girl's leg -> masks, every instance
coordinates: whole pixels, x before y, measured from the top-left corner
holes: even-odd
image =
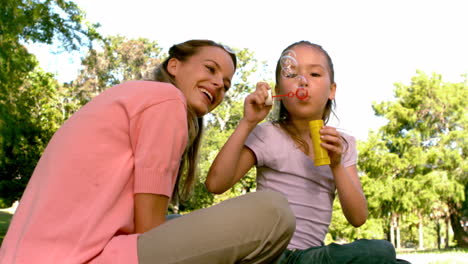
[[[168,221],[162,225],[139,236],[137,244],[139,264],[159,263],[164,264],[178,263],[203,264],[212,263],[221,264],[244,263],[271,263],[279,256],[286,247],[295,229],[295,218],[285,198],[278,193],[270,191],[260,191],[225,201],[212,207],[195,211],[189,214]]]
[[[286,259],[288,260],[280,264],[310,264],[314,263],[329,264],[351,263],[370,264],[393,264],[397,263],[395,251],[393,246],[390,242],[383,240],[372,240],[360,239],[362,240],[357,240],[349,244],[344,244],[342,245],[333,243],[329,245],[316,247],[303,250],[296,250]]]
[[[166,221],[168,221],[182,216],[183,215],[177,214],[168,214],[170,215],[166,215]]]
[[[378,264],[396,263],[396,253],[394,248],[392,244],[385,240],[374,240],[360,239],[348,244],[341,245],[333,243],[327,246],[329,255],[333,259],[335,263],[349,263]]]
[[[313,264],[317,263],[324,264],[337,264],[342,262],[333,262],[328,253],[328,248],[325,246],[320,246],[318,247],[314,247],[304,250],[297,250],[291,251],[288,257],[282,262],[277,264]],[[348,263],[347,261],[342,263]]]

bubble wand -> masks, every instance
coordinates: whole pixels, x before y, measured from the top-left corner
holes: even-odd
[[[290,92],[286,94],[278,95],[274,95],[274,97],[271,93],[271,90],[268,90],[268,96],[265,102],[265,105],[272,105],[273,101],[273,98],[285,97],[289,97],[291,98],[295,96],[300,100],[304,100],[308,98],[308,91],[304,88],[298,88],[294,94],[294,92]]]

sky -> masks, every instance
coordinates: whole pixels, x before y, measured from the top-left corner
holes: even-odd
[[[332,58],[334,64],[337,87],[336,99],[338,120],[334,119],[330,124],[346,131],[361,140],[366,140],[369,130],[376,130],[385,123],[385,119],[376,117],[372,109],[372,103],[393,100],[394,83],[410,84],[411,77],[416,76],[416,70],[421,70],[428,74],[437,73],[442,75],[444,82],[463,82],[462,74],[468,73],[468,1],[462,0],[426,1],[416,0],[369,1],[359,0],[310,0],[306,1],[298,0],[238,0],[234,1],[216,0],[152,0],[134,0],[130,1],[114,0],[74,0],[85,11],[88,21],[101,23],[100,32],[104,35],[114,35],[118,34],[132,38],[144,37],[156,41],[166,51],[171,45],[195,38],[211,39],[235,48],[249,48],[259,61],[265,61],[273,79],[273,69],[282,50],[291,43],[301,40],[306,40],[322,45]],[[80,62],[80,54],[53,54],[53,48],[42,45],[31,45],[30,49],[38,58],[43,68],[56,74],[59,81],[72,81],[77,74]]]

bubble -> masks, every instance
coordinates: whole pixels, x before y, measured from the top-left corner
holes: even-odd
[[[308,91],[304,88],[307,83],[307,79],[302,75],[298,75],[298,63],[296,59],[296,53],[292,50],[287,50],[282,53],[280,58],[281,74],[283,77],[290,78],[294,78],[298,89],[294,92],[290,92],[286,95],[289,97],[296,97],[301,100],[305,100],[308,96]]]
[[[297,67],[297,62],[295,58],[290,56],[282,56],[280,59],[280,64],[282,68],[293,67]]]
[[[289,78],[294,75],[297,74],[297,62],[295,58],[291,56],[282,56],[280,59],[281,72],[283,76]]]
[[[281,57],[284,56],[289,56],[294,58],[296,57],[296,53],[292,50],[287,50],[283,52],[281,56]]]
[[[296,83],[297,81],[297,87],[300,88],[304,88],[307,83],[307,82],[306,78],[302,75],[297,75],[295,78]]]

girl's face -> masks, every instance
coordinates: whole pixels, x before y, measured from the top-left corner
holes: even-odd
[[[286,77],[281,75],[277,94],[287,94],[290,92],[296,93],[298,86],[302,86],[308,93],[308,97],[303,100],[298,99],[296,96],[292,97],[283,97],[282,102],[290,114],[293,119],[304,119],[313,120],[322,118],[323,112],[328,99],[333,100],[335,96],[336,84],[331,82],[328,63],[326,57],[321,51],[314,47],[300,44],[292,48],[296,55],[295,57],[298,63],[297,74]],[[305,76],[302,81],[298,80],[297,75]]]
[[[167,68],[168,72],[174,77],[176,85],[184,94],[186,98],[188,106],[190,106],[199,118],[216,108],[222,101],[226,91],[231,87],[231,80],[235,71],[234,64],[229,54],[221,48],[212,46],[199,47],[198,52],[184,61],[173,58],[169,60]]]

